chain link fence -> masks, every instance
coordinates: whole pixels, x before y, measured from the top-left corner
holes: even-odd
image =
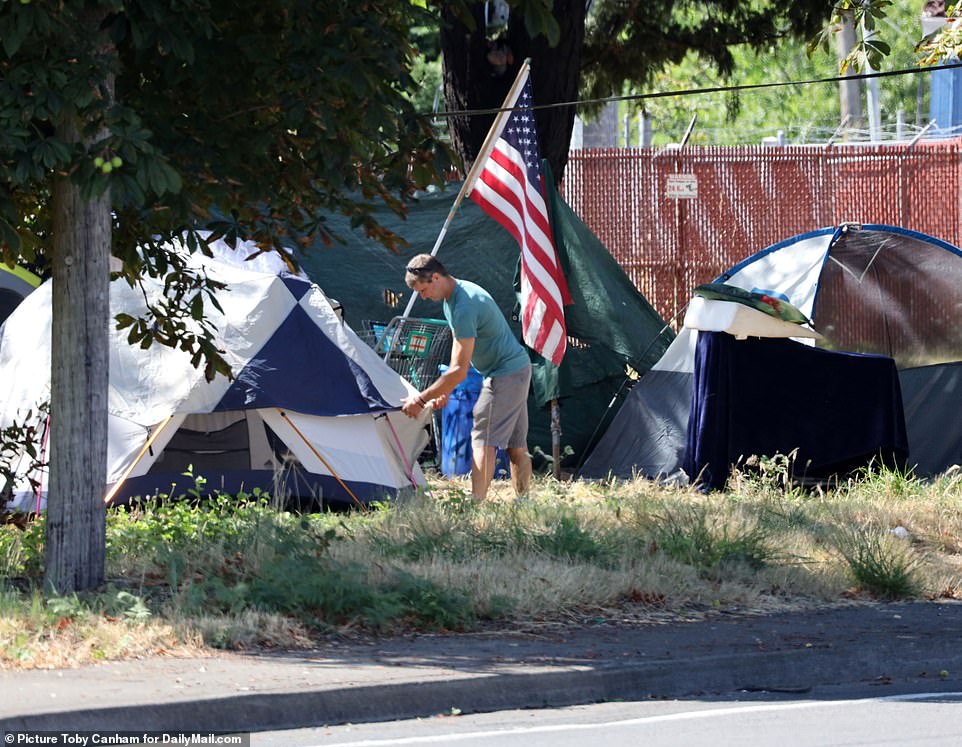
[[[811,146],[692,146],[688,147],[580,150],[570,154],[561,191],[567,202],[605,245],[647,299],[666,320],[673,320],[682,312],[696,286],[711,281],[734,264],[761,249],[801,233],[846,222],[893,225],[925,233],[957,246],[962,242],[962,196],[960,189],[962,137],[938,141],[923,141],[884,145],[838,144]]]

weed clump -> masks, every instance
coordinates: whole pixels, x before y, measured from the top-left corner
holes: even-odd
[[[106,586],[98,592],[64,597],[42,594],[44,517],[0,527],[0,666],[56,666],[141,655],[146,651],[204,645],[227,648],[304,647],[331,633],[471,630],[487,621],[531,627],[589,618],[592,610],[629,607],[636,619],[682,618],[728,609],[763,611],[835,603],[855,593],[889,601],[931,594],[953,597],[960,593],[962,519],[957,508],[962,482],[956,473],[929,484],[876,468],[831,488],[804,491],[787,479],[789,461],[774,458],[735,475],[726,493],[709,494],[645,480],[599,483],[537,479],[527,500],[517,503],[508,482],[496,480],[487,502],[474,502],[462,481],[433,478],[429,490],[401,501],[378,503],[347,513],[292,514],[264,493],[147,502],[107,513]]]

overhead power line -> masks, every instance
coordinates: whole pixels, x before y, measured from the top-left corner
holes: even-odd
[[[622,101],[642,100],[762,89],[864,80],[905,75],[914,75],[936,71],[962,67],[962,62],[953,62],[933,67],[900,69],[891,71],[876,71],[858,74],[792,81],[784,81],[761,83],[666,91],[601,98],[588,99],[531,106],[530,110],[542,110],[591,104],[604,104]],[[500,108],[451,110],[420,115],[433,118],[446,117],[466,117],[492,115],[511,109]]]

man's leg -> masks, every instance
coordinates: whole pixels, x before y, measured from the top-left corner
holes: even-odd
[[[474,425],[472,431],[472,491],[476,499],[484,500],[494,474],[496,458],[496,445],[506,444],[512,463],[511,471],[514,489],[526,491],[530,482],[531,472],[530,460],[527,454],[527,398],[531,375],[530,366],[516,373],[485,379],[474,408]]]
[[[474,498],[479,501],[484,500],[493,477],[496,457],[496,448],[485,446],[479,443],[472,443],[472,466],[471,471],[472,493]]]
[[[529,490],[532,476],[532,464],[526,447],[521,448],[508,448],[507,452],[511,462],[511,474],[512,482],[515,492],[518,497],[526,496]]]

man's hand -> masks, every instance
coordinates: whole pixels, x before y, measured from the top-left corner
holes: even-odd
[[[418,393],[415,393],[404,398],[401,402],[401,407],[403,413],[411,418],[417,418],[425,408],[427,404],[422,404],[423,401]]]
[[[415,418],[419,416],[423,410],[429,407],[434,410],[439,410],[446,406],[449,400],[449,394],[442,394],[438,395],[432,399],[427,400],[418,392],[402,399],[401,404],[401,409],[408,417]]]

